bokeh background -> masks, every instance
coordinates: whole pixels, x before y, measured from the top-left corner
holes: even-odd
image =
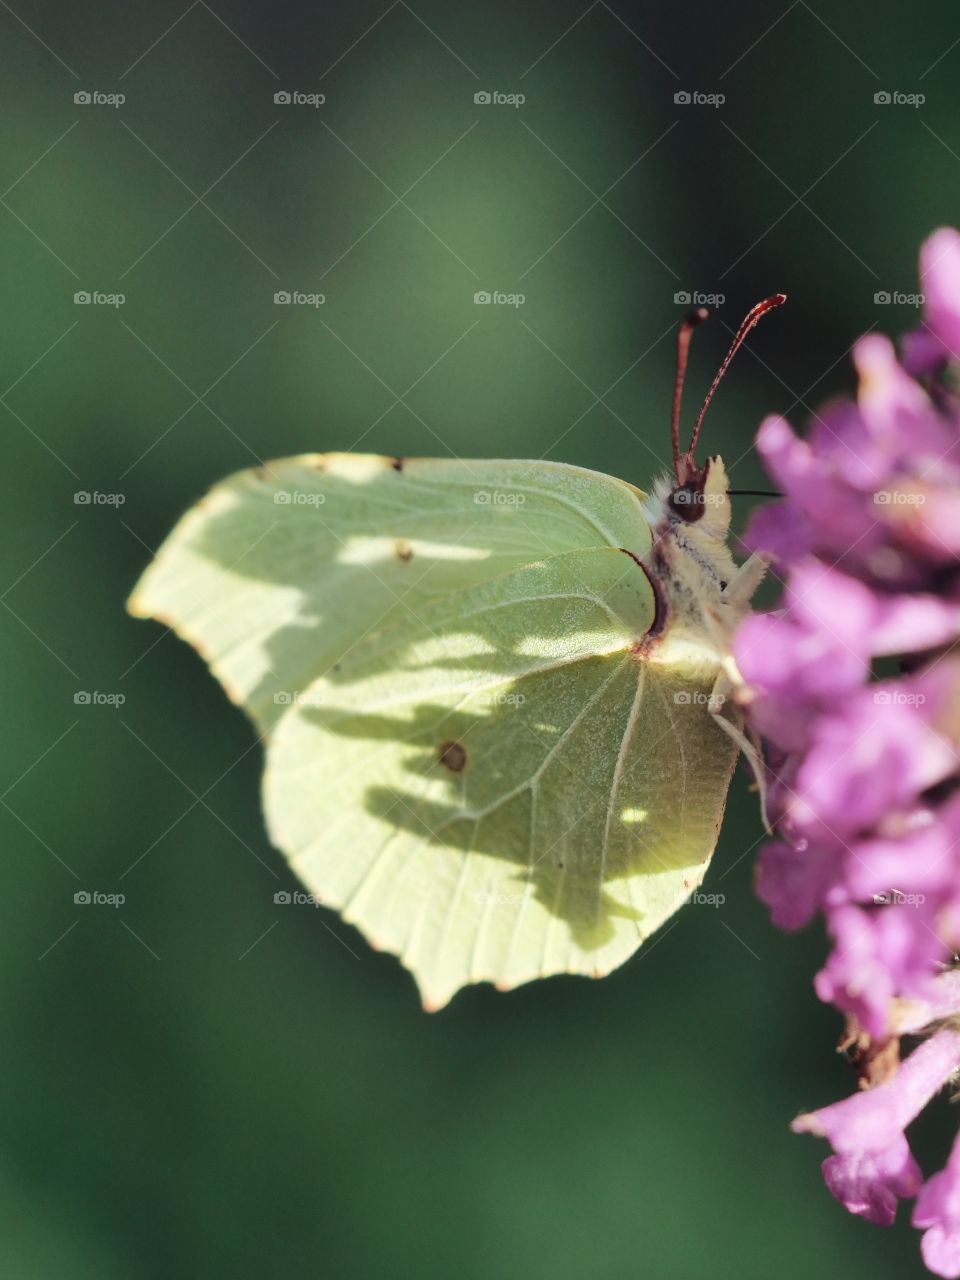
[[[949,1],[762,4],[369,0],[309,5],[165,0],[146,6],[0,2],[0,263],[5,319],[0,368],[2,795],[0,1268],[16,1280],[335,1275],[348,1277],[909,1276],[922,1273],[908,1225],[884,1233],[845,1215],[821,1186],[818,1142],[789,1135],[792,1114],[848,1092],[849,1068],[832,1051],[840,1027],[810,990],[823,939],[777,935],[750,889],[760,819],[741,776],[705,888],[726,898],[722,907],[689,906],[635,959],[602,983],[557,978],[504,996],[472,988],[436,1017],[421,1012],[411,978],[330,913],[273,903],[294,882],[263,834],[258,797],[261,754],[249,726],[184,644],[123,614],[129,588],[177,516],[220,476],[258,460],[311,449],[552,458],[610,471],[644,486],[665,462],[679,293],[723,295],[692,351],[688,422],[744,310],[775,289],[791,300],[752,337],[707,419],[707,447],[724,453],[740,487],[762,485],[751,436],[767,411],[804,421],[808,407],[852,386],[847,351],[860,331],[911,327],[914,305],[875,297],[914,294],[916,246],[935,225],[960,220],[960,15]],[[953,1122],[945,1104],[917,1140],[929,1159],[943,1154]],[[122,907],[74,904],[78,891],[124,894]],[[482,290],[525,295],[521,306],[473,303]],[[274,303],[279,291],[325,295],[322,305]],[[276,93],[326,96],[322,105],[275,102]],[[474,102],[482,93],[525,96],[521,104]],[[923,95],[923,103],[874,101],[877,93]]]

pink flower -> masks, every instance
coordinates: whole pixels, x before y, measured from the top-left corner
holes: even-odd
[[[942,228],[930,236],[921,249],[920,264],[920,284],[926,299],[923,328],[909,335],[904,345],[904,362],[911,373],[924,374],[936,369],[949,359],[960,361],[960,234],[952,228]]]
[[[865,1218],[876,1225],[890,1226],[894,1222],[899,1199],[915,1197],[922,1181],[922,1173],[911,1153],[906,1139],[902,1135],[881,1151],[829,1156],[821,1166],[825,1182],[832,1195],[852,1213]]]
[[[960,1065],[960,1033],[943,1029],[919,1046],[906,1060],[890,1081],[814,1112],[798,1116],[791,1126],[795,1132],[808,1132],[828,1138],[836,1154],[824,1162],[823,1171],[829,1190],[849,1211],[886,1226],[893,1222],[898,1198],[911,1198],[919,1189],[923,1178],[910,1152],[903,1131]]]
[[[937,1275],[951,1278],[960,1277],[960,1135],[958,1135],[945,1168],[927,1181],[920,1192],[913,1213],[913,1226],[926,1229],[920,1245],[926,1266]]]
[[[739,698],[751,729],[764,743],[768,817],[777,836],[758,857],[757,891],[776,925],[792,931],[822,916],[832,941],[831,953],[813,982],[818,996],[843,1011],[869,1090],[795,1120],[793,1128],[827,1136],[835,1151],[822,1165],[827,1188],[852,1212],[882,1224],[892,1224],[899,1199],[916,1195],[923,1180],[903,1130],[960,1066],[960,969],[946,969],[960,944],[960,403],[946,363],[960,360],[960,233],[941,229],[921,249],[921,273],[926,302],[923,329],[909,338],[903,365],[888,338],[871,334],[853,348],[859,383],[857,400],[835,403],[818,415],[807,440],[799,438],[783,418],[767,418],[758,432],[757,449],[784,498],[755,514],[747,532],[747,544],[775,559],[787,586],[779,610],[747,619],[734,638],[733,654],[745,685]],[[915,1216],[927,1265],[940,1275],[960,1277],[960,1143],[945,1168],[923,1187]],[[907,1033],[924,1038],[891,1079],[877,1085],[879,1072],[897,1062],[898,1036]],[[877,659],[890,671],[909,673],[878,680]]]

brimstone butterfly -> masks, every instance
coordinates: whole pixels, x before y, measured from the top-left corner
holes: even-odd
[[[194,645],[233,701],[248,711],[265,740],[264,808],[270,835],[317,900],[338,910],[376,946],[397,954],[416,977],[426,1008],[439,1008],[464,984],[488,980],[505,989],[556,972],[602,976],[625,961],[699,886],[712,855],[741,735],[723,694],[728,637],[747,611],[764,566],[754,558],[738,569],[726,544],[730,515],[726,474],[718,456],[699,467],[694,458],[703,409],[685,454],[679,447],[680,395],[690,335],[701,310],[680,326],[673,420],[674,475],[656,482],[652,496],[608,475],[553,462],[406,459],[342,454],[298,456],[236,474],[217,486],[180,521],[142,577],[128,605],[133,615],[156,617]],[[735,351],[760,316],[785,299],[777,294],[749,312],[704,404],[704,409]]]

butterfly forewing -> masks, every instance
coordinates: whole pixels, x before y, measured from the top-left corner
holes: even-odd
[[[610,477],[562,464],[412,459],[357,455],[305,455],[239,473],[217,486],[180,521],[131,597],[130,611],[166,622],[198,649],[234,701],[246,708],[262,728],[269,728],[301,690],[338,661],[358,638],[416,610],[422,600],[451,589],[461,589],[547,555],[600,546],[626,546],[640,555],[650,546],[649,528],[641,517],[639,492]]]

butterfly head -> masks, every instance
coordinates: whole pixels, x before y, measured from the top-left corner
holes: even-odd
[[[690,454],[681,457],[681,471],[670,491],[667,502],[671,514],[688,524],[699,523],[707,517],[711,508],[721,509],[727,515],[724,524],[729,523],[729,503],[727,497],[727,477],[722,459],[718,456],[708,457],[703,467],[699,466]],[[715,522],[708,520],[708,525]]]
[[[696,460],[696,450],[705,413],[722,378],[747,335],[765,314],[786,302],[786,294],[776,294],[755,305],[742,322],[706,396],[695,423],[690,443],[686,451],[681,451],[679,429],[680,407],[690,341],[694,330],[710,313],[702,306],[688,314],[679,327],[677,337],[677,359],[672,418],[673,482],[667,501],[668,509],[674,518],[688,524],[701,523],[704,530],[725,537],[730,517],[726,471],[719,456],[708,458],[702,468]]]

